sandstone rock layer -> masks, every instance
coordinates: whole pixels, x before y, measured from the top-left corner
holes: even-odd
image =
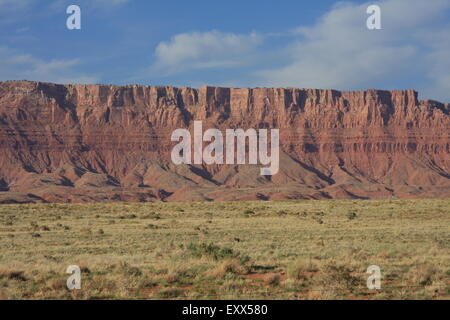
[[[421,101],[414,90],[383,91],[377,90],[342,92],[333,90],[260,88],[252,89],[238,89],[214,87],[192,88],[91,85],[67,85],[22,81],[0,82],[0,203],[37,202],[132,201],[206,201],[268,199],[395,198],[450,197],[450,105],[434,101]],[[193,120],[203,120],[203,128],[256,128],[280,128],[280,171],[272,177],[260,176],[258,165],[173,165],[170,159],[170,152],[174,144],[170,140],[171,132],[178,128],[193,128]]]

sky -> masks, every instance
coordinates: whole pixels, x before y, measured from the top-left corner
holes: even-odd
[[[419,98],[450,102],[450,0],[402,0],[364,1],[236,0],[219,1],[207,0],[180,1],[155,0],[0,0],[0,80],[29,80],[62,83],[138,84],[200,87],[206,85],[232,87],[278,87],[321,88],[343,90],[364,90],[370,88],[391,90],[412,88],[419,91]],[[68,30],[66,8],[73,3],[81,8],[81,30]],[[366,25],[368,5],[379,5],[381,12],[381,30],[369,30]]]

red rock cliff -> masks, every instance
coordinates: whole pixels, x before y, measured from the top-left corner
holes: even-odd
[[[205,87],[200,89],[165,87],[86,85],[64,85],[22,81],[0,82],[0,202],[71,201],[110,200],[149,201],[159,199],[171,201],[262,199],[428,197],[450,197],[450,105],[432,101],[419,101],[417,92],[410,90],[387,91],[375,90],[349,92],[309,89],[240,89]],[[203,128],[280,128],[280,172],[272,177],[259,176],[259,168],[250,165],[194,166],[174,166],[170,160],[170,135],[174,129],[192,127],[194,120],[203,120]]]

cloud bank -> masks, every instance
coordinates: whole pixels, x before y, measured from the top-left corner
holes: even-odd
[[[420,0],[387,0],[376,2],[381,8],[382,30],[368,30],[366,26],[367,13],[365,9],[374,2],[362,4],[346,2],[335,5],[312,26],[300,26],[294,30],[290,30],[281,36],[289,39],[280,46],[272,35],[254,33],[250,34],[234,34],[217,31],[184,33],[173,36],[170,40],[159,43],[154,52],[156,59],[153,69],[172,74],[181,74],[195,69],[210,68],[231,69],[237,66],[244,67],[251,67],[251,71],[244,76],[236,69],[228,73],[228,82],[243,86],[331,88],[345,90],[372,88],[394,89],[399,84],[405,85],[399,89],[412,87],[418,89],[422,96],[449,101],[450,99],[450,23],[444,19],[444,12],[450,9],[450,1],[446,0],[424,1]]]
[[[199,69],[237,67],[248,63],[258,46],[262,41],[262,37],[255,33],[238,35],[231,33],[224,33],[214,30],[207,32],[197,32],[177,34],[168,41],[159,43],[155,50],[156,61],[153,68],[163,71],[169,74],[195,69]]]

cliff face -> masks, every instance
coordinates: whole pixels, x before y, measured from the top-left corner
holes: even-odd
[[[0,82],[0,202],[73,201],[109,200],[146,201],[161,199],[168,201],[267,199],[426,197],[450,197],[450,106],[436,101],[419,101],[414,90],[387,91],[375,90],[348,92],[307,89],[238,89],[206,87],[200,89],[165,87],[82,85],[64,85],[22,81]],[[259,176],[259,167],[247,165],[176,166],[171,163],[170,152],[174,144],[170,140],[171,132],[178,128],[192,128],[194,120],[202,120],[204,129],[211,128],[280,128],[280,172],[272,177]]]

